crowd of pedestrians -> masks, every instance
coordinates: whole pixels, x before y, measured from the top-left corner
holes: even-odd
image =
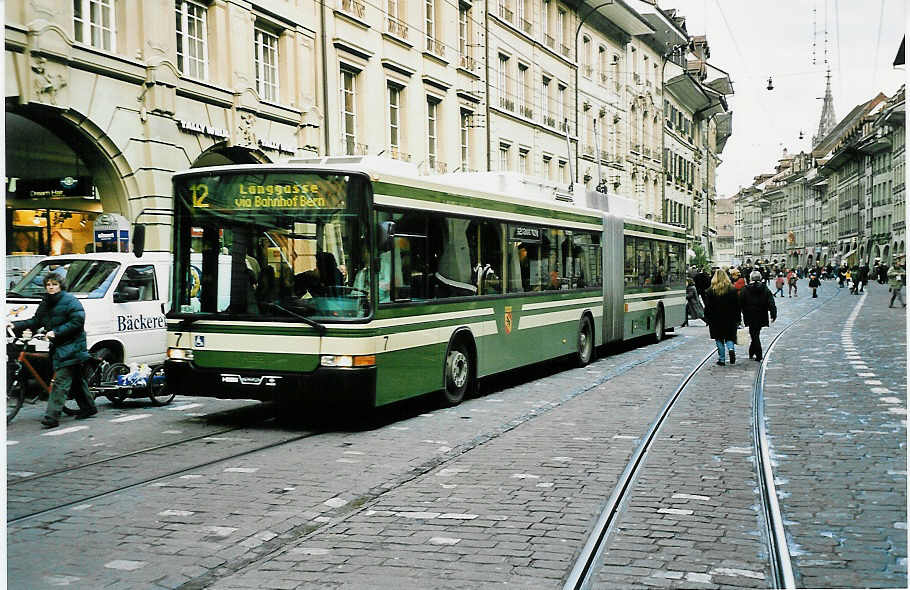
[[[725,366],[728,356],[730,364],[737,362],[735,349],[737,330],[743,325],[748,328],[750,338],[749,357],[758,361],[762,360],[763,352],[760,340],[760,330],[776,320],[777,314],[776,297],[785,298],[783,287],[787,286],[787,298],[798,297],[798,280],[807,278],[812,297],[816,298],[822,280],[836,280],[839,288],[848,288],[851,294],[863,293],[870,279],[887,285],[891,294],[889,307],[893,307],[896,301],[906,308],[903,292],[906,281],[903,256],[898,256],[891,267],[875,258],[871,268],[865,261],[855,265],[833,264],[789,268],[779,265],[760,264],[735,267],[713,268],[713,277],[706,268],[690,267],[686,291],[687,319],[701,319],[708,325],[710,337],[715,340],[718,351],[718,365]]]

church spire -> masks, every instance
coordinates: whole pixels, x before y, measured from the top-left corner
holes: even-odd
[[[831,72],[829,67],[826,73],[826,88],[820,120],[817,133],[812,139],[812,145],[815,146],[835,127],[837,122],[834,110],[833,99],[831,88]]]

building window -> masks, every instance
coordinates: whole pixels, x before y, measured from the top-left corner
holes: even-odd
[[[389,83],[388,88],[389,131],[389,147],[394,158],[400,153],[401,120],[400,118],[401,98],[401,87]]]
[[[470,131],[472,112],[467,110],[462,109],[460,113],[461,124],[460,125],[461,159],[461,171],[470,171]]]
[[[541,102],[541,108],[544,120],[544,124],[554,127],[556,125],[552,115],[553,111],[551,107],[550,85],[551,79],[543,75],[542,81]]]
[[[519,64],[518,67],[517,94],[517,101],[522,115],[530,118],[531,114],[527,106],[526,93],[527,95],[526,89],[528,81],[528,75],[529,67],[523,64]]]
[[[116,43],[115,34],[114,0],[74,0],[74,34],[76,42],[87,43],[94,47],[108,51],[113,51]]]
[[[342,130],[343,147],[345,155],[355,155],[357,151],[356,116],[356,74],[348,70],[342,69],[340,73],[342,77],[340,91],[342,122],[341,126]]]
[[[553,48],[553,39],[550,34],[549,17],[550,4],[549,0],[543,0],[541,7],[541,31],[543,34],[545,42],[548,47]]]
[[[552,168],[551,164],[552,160],[552,156],[544,155],[542,161],[542,166],[541,175],[548,180],[552,180]]]
[[[508,171],[510,168],[510,145],[501,143],[499,149],[499,171]]]
[[[528,175],[528,160],[529,150],[521,148],[519,150],[519,173],[523,175]]]
[[[472,55],[471,40],[472,22],[470,13],[471,7],[463,4],[459,6],[459,42],[460,66],[465,69],[472,71],[476,68]]]
[[[582,61],[583,73],[585,77],[590,78],[592,77],[592,68],[591,41],[589,37],[585,36],[584,35],[582,43],[583,50],[582,55]]]
[[[182,74],[193,78],[203,80],[207,78],[206,7],[188,0],[177,0],[176,4],[177,54],[177,67]]]
[[[255,28],[255,43],[254,47],[255,69],[257,89],[261,99],[267,101],[277,101],[279,85],[278,74],[278,36],[262,29]]]
[[[510,111],[514,110],[514,105],[509,92],[509,77],[508,73],[509,65],[509,57],[499,53],[499,60],[498,81],[497,88],[500,96],[499,105],[500,107]]]
[[[387,27],[387,31],[400,38],[407,39],[408,28],[402,17],[406,15],[404,0],[388,0],[387,7],[388,5],[387,14],[388,18]]]
[[[429,165],[432,170],[436,170],[439,168],[438,155],[438,120],[439,100],[433,97],[427,96],[427,119],[428,123],[427,130],[427,160]]]

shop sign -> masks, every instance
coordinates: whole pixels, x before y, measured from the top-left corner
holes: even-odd
[[[72,197],[87,197],[92,196],[92,176],[67,176],[62,178],[29,179],[23,178],[7,178],[7,198],[38,198],[42,199]]]
[[[258,142],[259,147],[263,149],[267,149],[277,151],[281,153],[287,153],[292,155],[296,152],[294,148],[281,142],[259,139]]]
[[[225,139],[229,137],[229,133],[226,129],[212,126],[192,121],[177,119],[178,127],[183,131],[191,133],[196,133],[220,139]]]

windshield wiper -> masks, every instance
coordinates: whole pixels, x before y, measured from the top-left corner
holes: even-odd
[[[305,323],[317,329],[321,336],[326,330],[325,326],[313,320],[295,312],[287,309],[275,303],[269,302],[264,304],[266,305],[284,312],[299,319]]]

